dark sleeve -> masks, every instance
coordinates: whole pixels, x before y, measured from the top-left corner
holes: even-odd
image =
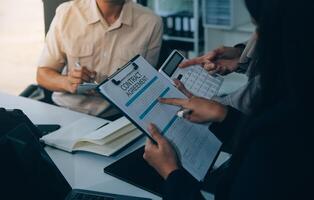
[[[235,72],[242,73],[242,74],[246,72],[248,68],[248,65],[245,65],[238,63],[238,67],[235,71]],[[242,53],[241,54],[240,59],[245,49],[248,42],[247,40],[246,42],[240,43],[235,45],[234,47],[240,49]]]
[[[247,42],[243,42],[245,43],[239,43],[234,46],[236,48],[238,48],[243,52],[246,47]]]
[[[238,127],[241,122],[246,116],[246,115],[234,108],[230,106],[228,106],[228,112],[226,117],[224,121],[219,123],[213,123],[209,128],[216,136],[217,137],[224,143],[228,142],[234,135]]]
[[[238,170],[236,171],[235,178],[231,186],[230,195],[230,200],[245,200],[284,199],[308,199],[312,194],[313,189],[308,188],[314,186],[309,183],[313,181],[313,176],[309,177],[309,172],[313,170],[313,163],[309,165],[309,155],[302,145],[305,141],[301,141],[295,133],[294,137],[286,136],[287,130],[284,131],[283,134],[277,134],[268,130],[274,135],[266,137],[262,136],[256,139],[244,153],[245,155]]]
[[[173,171],[168,177],[165,182],[163,190],[163,199],[168,200],[195,200],[204,199],[200,192],[201,186],[200,182],[199,182],[186,171],[183,169],[179,169],[174,171]]]

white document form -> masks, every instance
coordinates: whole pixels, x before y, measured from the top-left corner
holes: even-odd
[[[167,79],[156,70],[141,56],[137,56],[131,60],[128,64],[110,77],[98,87],[98,91],[119,108],[140,128],[149,136],[148,127],[149,123],[154,123],[165,137],[172,143],[176,150],[182,165],[188,172],[198,180],[203,180],[212,163],[213,163],[221,147],[221,142],[217,139],[213,133],[208,130],[208,126],[203,124],[198,124],[192,123],[184,119],[177,117],[176,113],[181,107],[170,105],[162,104],[158,102],[158,97],[169,98],[187,98]]]

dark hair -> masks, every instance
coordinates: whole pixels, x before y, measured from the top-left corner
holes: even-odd
[[[314,7],[312,1],[304,0],[295,1],[289,0],[245,0],[248,9],[258,26],[258,31],[257,52],[258,60],[256,70],[260,75],[261,92],[256,95],[253,106],[253,113],[259,113],[271,106],[288,99],[293,103],[299,104],[301,109],[306,111],[308,107],[313,107],[313,98],[311,98],[314,84],[314,35],[312,26],[314,18]]]

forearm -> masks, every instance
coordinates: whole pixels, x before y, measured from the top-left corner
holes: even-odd
[[[69,80],[68,82],[67,76],[62,75],[58,72],[52,69],[45,67],[39,67],[37,71],[37,81],[39,85],[51,91],[63,92],[67,92],[68,90]]]

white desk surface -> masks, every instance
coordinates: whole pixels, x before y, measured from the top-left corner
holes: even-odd
[[[69,183],[74,189],[84,189],[103,192],[150,198],[154,200],[161,199],[160,197],[120,180],[104,173],[102,169],[120,158],[128,154],[144,144],[145,140],[145,137],[142,138],[116,156],[108,157],[85,152],[78,152],[73,154],[50,147],[45,147],[45,149]],[[91,116],[48,104],[18,96],[14,96],[6,94],[0,92],[0,107],[3,107],[7,109],[21,109],[30,119],[35,124],[58,124],[63,126],[75,120],[85,117],[96,118]],[[228,154],[222,152],[218,158],[215,164],[216,167],[229,158]],[[203,193],[206,199],[213,199],[213,196],[207,193]],[[132,173],[132,169],[130,169],[130,173]]]
[[[49,147],[45,147],[45,149],[72,187],[76,189],[86,189],[96,191],[127,195],[155,199],[162,199],[155,195],[104,173],[103,168],[108,165],[136,149],[145,142],[145,138],[144,137],[117,155],[118,156],[110,157],[100,156],[92,153],[78,152],[73,154]],[[85,117],[90,117],[92,120],[94,117],[59,107],[36,101],[22,97],[5,94],[0,92],[0,107],[3,107],[7,109],[21,109],[31,120],[35,124],[59,124],[63,126],[75,120]],[[132,169],[130,169],[131,174]]]

